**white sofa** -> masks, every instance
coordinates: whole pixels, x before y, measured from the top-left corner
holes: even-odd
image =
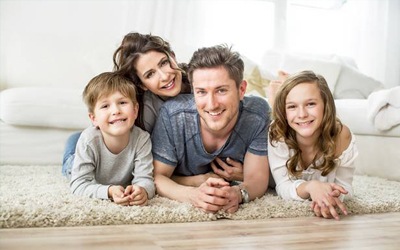
[[[246,68],[245,76],[249,83],[249,93],[256,93],[265,97],[264,87],[275,75],[270,73],[282,69],[290,73],[300,70],[310,69],[325,76],[335,96],[338,114],[341,119],[355,133],[360,153],[356,163],[357,173],[370,175],[400,181],[400,156],[398,147],[400,146],[400,125],[396,125],[389,129],[382,131],[377,129],[368,117],[369,110],[368,97],[372,92],[383,89],[383,85],[377,81],[360,73],[351,59],[333,56],[317,57],[269,52],[265,54],[263,62],[258,66],[245,58]],[[26,165],[61,164],[63,152],[66,140],[73,132],[80,131],[90,125],[86,107],[83,103],[81,97],[82,89],[31,87],[14,88],[8,85],[6,90],[0,91],[0,164],[17,164]]]

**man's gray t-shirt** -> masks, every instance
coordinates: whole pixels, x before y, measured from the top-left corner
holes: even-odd
[[[267,134],[270,121],[269,117],[270,109],[268,103],[263,98],[252,96],[247,96],[240,102],[239,115],[238,120],[230,136],[224,146],[212,153],[208,153],[204,148],[199,127],[200,119],[196,107],[193,94],[182,94],[168,101],[161,107],[159,115],[152,134],[152,150],[154,159],[175,167],[174,175],[189,176],[208,173],[212,170],[210,164],[217,156],[223,159],[228,157],[236,161],[243,163],[246,152],[250,152],[257,155],[267,155]]]

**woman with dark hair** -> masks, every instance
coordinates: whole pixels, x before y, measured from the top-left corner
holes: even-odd
[[[137,92],[137,98],[139,106],[139,110],[135,125],[152,134],[153,127],[158,116],[159,110],[163,103],[170,98],[174,97],[181,93],[191,93],[191,88],[185,72],[187,64],[178,64],[175,58],[175,54],[171,48],[169,43],[160,37],[148,34],[134,33],[126,34],[121,44],[116,50],[113,57],[115,72],[124,76],[130,80],[136,86]],[[81,131],[70,136],[67,141],[63,159],[62,173],[69,178],[74,158],[76,145],[81,133]]]
[[[114,54],[113,58],[115,71],[119,72],[128,78],[134,83],[138,90],[138,98],[140,110],[136,125],[151,133],[160,108],[163,103],[170,98],[176,96],[181,93],[191,93],[191,89],[186,74],[187,64],[182,63],[178,64],[175,57],[175,53],[173,52],[169,43],[160,37],[149,34],[129,33],[124,38],[121,44]]]

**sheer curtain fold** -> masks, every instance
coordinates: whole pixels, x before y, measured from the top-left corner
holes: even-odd
[[[347,2],[351,10],[348,16],[351,29],[346,30],[350,40],[356,41],[348,49],[354,51],[358,66],[363,72],[381,81],[388,88],[400,85],[400,1],[394,0],[364,0],[362,1],[352,0]],[[353,20],[349,19],[353,16]]]

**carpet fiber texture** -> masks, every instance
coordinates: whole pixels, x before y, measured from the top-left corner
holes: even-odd
[[[268,193],[261,198],[247,204],[241,205],[238,211],[234,214],[219,213],[215,214],[204,213],[188,204],[178,202],[157,196],[149,202],[149,206],[143,207],[126,207],[117,205],[109,201],[76,196],[70,193],[68,184],[60,172],[62,166],[14,166],[2,165],[0,169],[0,228],[44,227],[105,225],[156,223],[189,222],[210,221],[225,218],[237,220],[314,216],[309,207],[309,202],[284,201],[272,193]],[[353,199],[346,201],[347,208],[351,214],[360,214],[394,212],[400,212],[400,182],[388,181],[380,178],[363,176],[355,176],[353,184],[355,195]]]

